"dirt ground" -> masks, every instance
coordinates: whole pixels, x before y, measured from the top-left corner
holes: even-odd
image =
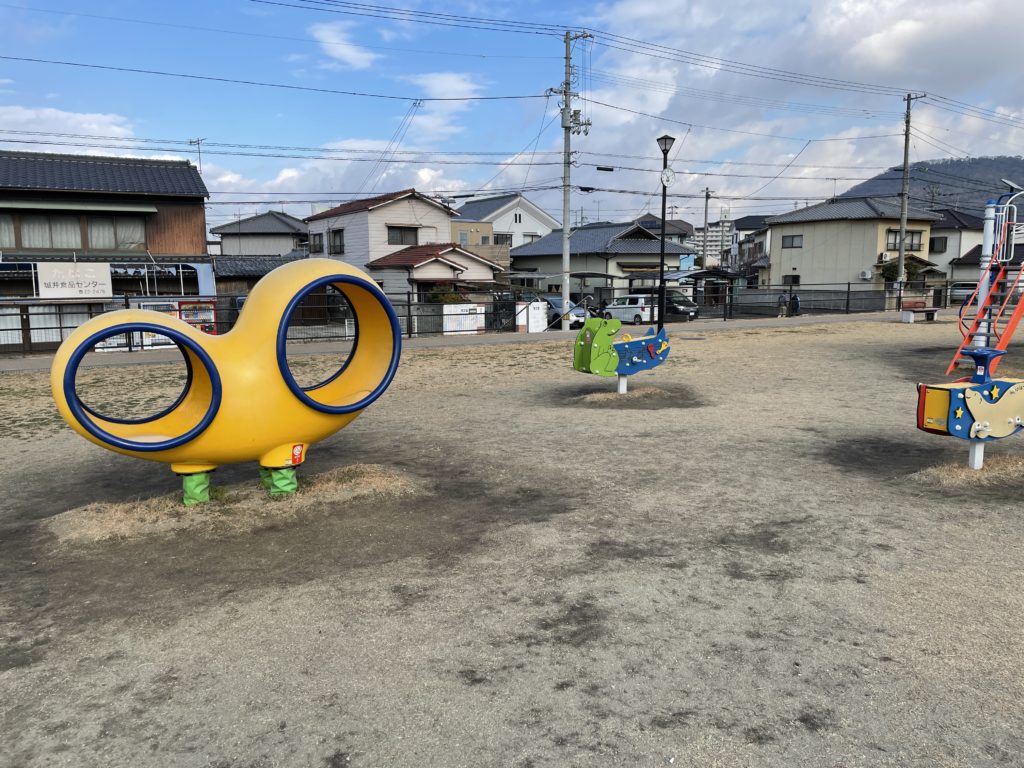
[[[903,324],[890,320],[787,328],[673,329],[670,360],[631,382],[632,397],[604,397],[616,384],[571,370],[571,341],[406,350],[392,388],[349,428],[310,450],[299,495],[274,503],[257,490],[255,466],[225,467],[213,475],[218,498],[201,512],[178,508],[179,481],[163,465],[117,456],[88,443],[62,424],[51,402],[46,372],[0,373],[0,765],[236,768],[378,766],[993,766],[1024,765],[1024,514],[1024,442],[1019,436],[989,446],[985,471],[965,472],[966,444],[915,431],[916,381],[940,381],[959,336],[952,322]],[[176,395],[176,365],[83,370],[89,397],[131,408]],[[1022,374],[1024,358],[1012,351],[1000,374]],[[301,366],[330,368],[334,359],[306,358]]]

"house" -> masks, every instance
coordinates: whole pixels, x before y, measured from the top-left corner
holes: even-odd
[[[195,166],[185,161],[4,151],[0,153],[0,297],[18,297],[26,302],[5,301],[0,322],[0,350],[32,352],[55,348],[68,332],[92,315],[102,311],[115,295],[139,306],[147,297],[215,294],[213,267],[206,250],[205,186]]]
[[[368,264],[392,253],[414,246],[449,242],[451,230],[450,219],[458,214],[446,205],[411,189],[406,189],[369,198],[350,201],[307,218],[310,256],[334,258],[364,269]]]
[[[946,277],[948,282],[977,283],[980,278],[980,267],[982,246],[980,242],[961,256],[951,259],[948,265],[949,271]],[[1024,262],[1024,243],[1015,243],[1012,259],[1007,263],[1012,270],[1019,270]]]
[[[880,198],[844,198],[835,199],[769,218],[770,239],[768,284],[773,285],[830,285],[850,283],[854,289],[880,289],[889,277],[886,265],[897,260],[900,228],[900,206],[898,201]],[[941,216],[916,208],[909,208],[904,252],[908,274],[916,273],[919,268],[933,266],[926,258],[931,226]]]
[[[538,240],[559,226],[559,222],[518,192],[469,201],[458,208],[459,220],[452,222],[452,238],[463,247],[469,247],[505,267],[509,266],[509,251],[513,248]],[[473,228],[479,228],[474,236]]]
[[[633,275],[644,273],[643,281],[649,281],[649,273],[660,269],[661,238],[636,222],[616,223],[601,222],[586,225],[572,231],[570,235],[570,292],[574,295],[590,295],[600,300],[625,292]],[[556,293],[562,290],[562,230],[556,229],[544,237],[513,249],[511,254],[513,270],[530,285],[543,291]],[[687,245],[664,242],[666,270],[675,269],[680,261],[693,256],[693,249]]]
[[[692,225],[681,219],[665,219],[665,236],[666,242],[681,244],[691,239],[695,233]],[[636,219],[636,223],[660,237],[661,229],[661,218],[649,212]]]
[[[308,238],[308,227],[305,222],[284,212],[268,211],[268,212],[235,221],[212,228],[209,232],[220,237],[220,255],[229,256],[278,256],[306,249]]]
[[[964,256],[974,248],[982,246],[983,220],[975,215],[949,209],[934,210],[942,218],[932,224],[928,247],[928,259],[935,264],[937,269],[942,271],[948,279],[953,280],[951,262]]]
[[[733,220],[730,245],[728,249],[728,253],[723,260],[725,266],[731,269],[742,269],[744,265],[755,261],[768,250],[767,238],[765,238],[762,253],[754,254],[752,244],[756,242],[755,234],[762,231],[767,232],[766,221],[768,217],[764,215],[749,215]],[[740,243],[749,239],[749,244],[745,254],[741,255]]]
[[[387,295],[410,295],[413,301],[428,301],[431,294],[452,291],[461,288],[482,288],[494,283],[497,275],[504,271],[501,265],[453,243],[408,247],[369,262],[366,266]]]

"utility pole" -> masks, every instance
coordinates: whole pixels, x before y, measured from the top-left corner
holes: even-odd
[[[204,138],[198,138],[188,141],[189,145],[197,145],[198,161],[198,165],[199,173],[202,174],[201,143],[206,140],[205,136]]]
[[[702,249],[702,267],[707,270],[708,266],[707,255],[708,251],[708,207],[710,198],[713,191],[705,187],[704,221]]]
[[[904,98],[906,102],[903,163],[902,172],[902,183],[900,197],[900,216],[899,249],[897,265],[898,294],[897,303],[897,310],[900,306],[904,282],[906,278],[905,271],[905,244],[907,224],[909,189],[909,158],[911,115],[912,101],[923,97],[927,94],[920,94],[916,95],[908,93]]]
[[[562,231],[562,313],[561,330],[569,330],[570,322],[568,313],[570,270],[570,187],[571,165],[571,134],[589,133],[590,121],[582,118],[581,111],[572,109],[573,98],[579,95],[572,91],[572,74],[571,45],[573,41],[593,37],[588,33],[566,31],[564,37],[564,79],[561,89],[549,89],[548,93],[562,95],[561,122],[563,130],[563,173],[562,186],[563,192]]]

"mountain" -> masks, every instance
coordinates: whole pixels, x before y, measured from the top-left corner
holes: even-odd
[[[1024,156],[999,156],[962,159],[948,159],[913,163],[910,167],[910,203],[919,207],[934,208],[949,208],[982,215],[986,201],[1007,192],[1009,188],[1000,179],[1008,179],[1024,187]],[[838,197],[895,197],[900,193],[902,180],[902,168],[895,168],[860,183],[843,193]]]

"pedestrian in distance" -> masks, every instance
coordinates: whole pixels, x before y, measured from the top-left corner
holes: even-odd
[[[778,313],[777,317],[782,318],[786,316],[787,305],[787,301],[785,293],[780,293],[777,303]]]
[[[789,305],[789,316],[798,316],[800,312],[800,299],[797,293],[793,293],[790,298]]]

